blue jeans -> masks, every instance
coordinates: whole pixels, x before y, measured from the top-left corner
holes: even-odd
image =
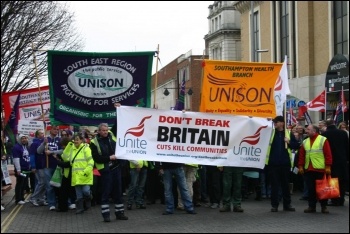
[[[163,180],[164,186],[164,190],[166,209],[167,212],[172,213],[174,212],[174,198],[172,190],[172,178],[174,175],[179,189],[184,207],[186,211],[193,211],[193,206],[192,199],[189,194],[189,191],[187,187],[185,175],[185,174],[183,169],[181,165],[180,167],[169,169],[164,169]]]
[[[133,204],[134,200],[137,205],[143,205],[144,203],[143,196],[147,175],[147,168],[143,167],[138,172],[136,168],[131,168],[130,171],[130,183],[128,191],[128,204]]]
[[[36,183],[35,189],[33,194],[32,194],[30,199],[34,201],[44,202],[45,195],[46,191],[46,187],[45,178],[46,178],[44,169],[37,169],[35,173]]]
[[[90,195],[90,185],[77,185],[75,186],[76,196],[77,200],[82,199],[85,197],[89,197]]]
[[[56,206],[56,196],[54,188],[50,185],[50,181],[54,173],[55,169],[51,168],[44,168],[45,180],[46,189],[47,201],[50,207],[52,206]]]

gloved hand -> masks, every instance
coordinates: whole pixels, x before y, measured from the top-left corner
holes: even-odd
[[[303,175],[304,174],[304,170],[303,166],[299,166],[298,168],[299,170],[299,174]]]
[[[331,175],[331,166],[326,166],[325,168],[325,172],[327,175]]]

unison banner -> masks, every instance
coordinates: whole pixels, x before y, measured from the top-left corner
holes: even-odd
[[[274,87],[282,66],[280,63],[268,63],[225,61],[205,60],[203,63],[203,77],[201,95],[200,111],[210,113],[219,113],[263,117],[275,117],[276,111],[274,97]]]
[[[4,108],[5,118],[5,124],[11,114],[12,109],[16,101],[19,94],[20,94],[19,107],[19,120],[36,120],[41,121],[43,120],[42,116],[42,112],[41,103],[42,103],[44,113],[44,117],[45,121],[49,121],[50,103],[49,86],[40,87],[40,93],[38,88],[34,88],[16,91],[5,93],[2,94],[2,99]]]
[[[193,164],[230,166],[264,168],[266,155],[273,124],[265,118],[222,114],[212,114],[196,112],[186,112],[145,108],[129,107],[123,106],[117,108],[117,136],[116,155],[118,159],[175,162]]]
[[[114,103],[120,103],[127,106],[135,106],[150,107],[151,78],[152,66],[154,52],[136,52],[114,53],[97,53],[54,51],[48,51],[48,62],[51,105],[50,119],[53,124],[88,125],[97,125],[102,122],[111,124],[115,124],[115,110]]]

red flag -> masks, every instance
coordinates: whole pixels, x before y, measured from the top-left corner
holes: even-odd
[[[348,109],[346,104],[346,100],[344,95],[344,91],[342,87],[341,94],[341,102],[342,110],[343,114],[345,111],[346,113]]]
[[[324,89],[316,98],[306,104],[307,107],[309,111],[317,111],[324,112],[325,110],[325,101],[326,93]]]
[[[293,110],[290,106],[289,110],[291,121],[291,125],[299,123],[298,122],[296,118],[293,113]]]
[[[304,104],[304,106],[300,106],[299,109],[298,118],[302,118],[303,117],[305,112],[307,112],[307,108]]]

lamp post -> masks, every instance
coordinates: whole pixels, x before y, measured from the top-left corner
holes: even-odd
[[[182,88],[163,88],[165,89],[163,93],[165,96],[168,96],[170,93],[168,89],[177,89],[178,90]],[[193,92],[192,88],[186,88],[185,87],[185,91],[187,89],[187,91],[188,89],[187,94],[191,96],[193,93]]]

